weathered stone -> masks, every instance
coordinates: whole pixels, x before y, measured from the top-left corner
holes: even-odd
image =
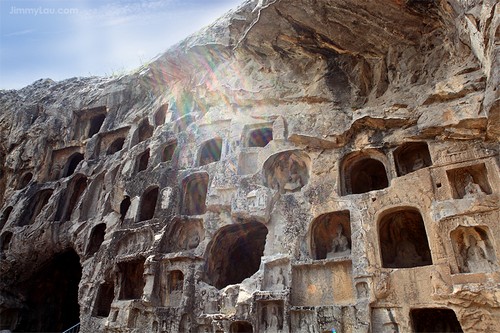
[[[0,91],[0,331],[62,331],[80,322],[80,332],[327,332],[388,332],[433,331],[496,332],[500,316],[500,231],[499,112],[500,52],[499,42],[500,6],[496,1],[455,0],[445,1],[264,0],[246,2],[205,29],[184,40],[138,71],[118,78],[75,78],[59,82],[44,78],[20,90]]]

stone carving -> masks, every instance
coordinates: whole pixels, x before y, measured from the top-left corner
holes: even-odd
[[[309,177],[308,166],[310,158],[304,153],[297,151],[290,151],[277,154],[270,157],[264,164],[265,183],[270,187],[278,191],[283,194],[295,192],[299,190],[307,183]]]
[[[379,277],[376,281],[375,288],[375,295],[378,299],[382,299],[386,298],[389,294],[391,285],[390,281],[390,277],[389,273],[385,272],[382,272]]]
[[[465,174],[464,181],[465,186],[464,187],[465,193],[463,197],[463,198],[467,198],[473,196],[477,194],[483,193],[483,192],[480,186],[474,182],[472,175],[470,173],[466,172]]]
[[[57,82],[45,78],[19,90],[0,90],[0,318],[0,329],[16,332],[62,332],[80,321],[82,332],[226,332],[323,332],[335,328],[343,333],[449,330],[440,318],[453,319],[455,331],[492,332],[499,329],[500,303],[498,295],[500,220],[499,188],[498,61],[499,8],[494,0],[428,1],[280,0],[242,1],[242,5],[209,27],[179,43],[135,72],[117,77],[74,78]],[[412,317],[411,311],[427,305],[432,308]],[[413,321],[436,323],[418,330]],[[39,190],[51,190],[44,195],[30,203]]]
[[[477,272],[482,271],[487,272],[493,270],[493,264],[486,256],[485,252],[482,248],[478,246],[476,238],[472,235],[469,235],[468,240],[469,238],[469,244],[465,255],[465,259],[467,271],[472,272]]]
[[[428,265],[432,263],[425,227],[420,213],[414,210],[401,210],[383,217],[379,226],[380,230],[380,242],[383,265],[386,267],[408,268],[412,267]]]
[[[457,260],[459,271],[465,273],[486,272],[490,272],[495,270],[497,266],[495,253],[489,235],[489,230],[485,227],[459,227],[451,233],[451,236]]]
[[[417,253],[416,248],[413,242],[408,239],[408,233],[406,229],[403,229],[400,234],[400,240],[396,248],[396,256],[394,260],[394,264],[399,267],[412,267],[417,265],[422,262],[422,257]]]
[[[327,258],[329,258],[346,255],[350,254],[350,251],[349,242],[347,238],[343,233],[343,229],[342,224],[338,224],[337,226],[336,235],[332,242],[332,250],[327,254]]]
[[[283,307],[277,302],[265,302],[270,304],[264,305],[262,309],[262,321],[265,332],[270,333],[275,333],[282,332],[283,326]]]
[[[446,283],[440,271],[434,269],[431,273],[430,277],[432,289],[432,292],[433,296],[437,296],[449,294],[451,292],[451,288],[448,283]]]

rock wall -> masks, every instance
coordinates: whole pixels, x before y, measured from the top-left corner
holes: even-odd
[[[262,0],[247,2],[130,75],[114,78],[75,78],[57,83],[46,78],[17,91],[0,91],[0,291],[0,329],[16,331],[62,331],[80,322],[80,332],[325,332],[335,328],[337,332],[497,332],[500,319],[500,226],[499,119],[500,5],[493,0],[402,0],[386,1]]]

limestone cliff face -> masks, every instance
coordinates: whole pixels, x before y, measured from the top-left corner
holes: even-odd
[[[445,1],[261,0],[247,2],[130,75],[112,78],[75,78],[57,82],[45,78],[17,91],[0,91],[0,329],[19,331],[62,331],[80,322],[80,332],[323,332],[335,328],[337,332],[384,332],[431,331],[498,332],[500,272],[499,153],[500,5],[495,1],[455,0]]]

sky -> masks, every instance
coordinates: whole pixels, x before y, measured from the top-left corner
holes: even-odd
[[[237,7],[244,0],[70,0],[0,0],[0,89],[19,89],[41,78],[50,78],[57,81],[77,76],[102,76],[122,74],[144,64],[176,43],[214,21],[229,10]]]

